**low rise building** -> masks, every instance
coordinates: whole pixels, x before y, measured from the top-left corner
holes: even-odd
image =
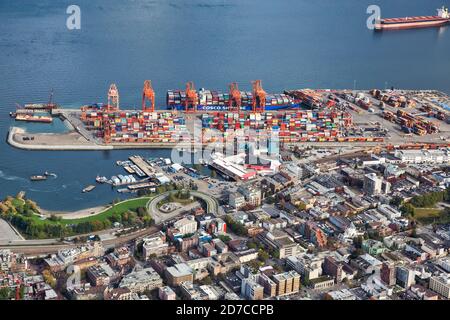
[[[264,297],[264,287],[257,282],[257,278],[254,276],[250,276],[250,277],[242,279],[241,288],[241,294],[245,299],[254,300],[262,300]]]
[[[284,232],[279,230],[275,230],[271,232],[264,232],[259,235],[258,234],[258,238],[262,240],[265,244],[279,252],[279,259],[283,259],[290,256],[294,256],[300,253],[301,249],[299,245],[293,241],[291,237],[290,237]]]
[[[100,286],[109,285],[111,281],[114,277],[115,273],[107,263],[103,263],[101,264],[92,266],[88,268],[87,267],[87,271],[86,275],[90,282],[93,286]]]
[[[168,286],[162,286],[164,287],[159,287],[158,296],[160,300],[176,300],[176,293]]]
[[[59,250],[57,254],[53,254],[50,258],[44,259],[45,264],[49,267],[51,271],[56,272],[62,271],[64,269],[69,265],[75,263],[80,260],[99,257],[104,255],[104,249],[100,242],[94,242],[92,243],[88,243],[84,245],[78,247],[67,249]]]
[[[119,285],[120,288],[128,288],[131,292],[136,293],[142,293],[147,290],[152,290],[163,286],[163,280],[159,275],[153,268],[149,267],[144,269],[138,270],[135,269],[134,271],[124,276],[121,281]]]
[[[310,287],[315,290],[325,290],[330,288],[334,286],[335,282],[333,278],[329,276],[321,276],[321,277],[311,280],[310,281]]]
[[[180,264],[175,264],[175,265],[166,269],[165,274],[167,278],[167,281],[170,286],[177,286],[181,284],[183,282],[188,281],[193,282],[194,278],[193,271],[191,267],[185,263],[178,263]]]
[[[170,250],[169,245],[165,240],[165,236],[161,234],[159,234],[151,237],[147,237],[143,239],[142,249],[143,251],[143,258],[147,260],[148,259],[152,256],[156,256],[163,255],[169,253]]]
[[[448,299],[450,298],[450,276],[447,274],[443,274],[439,276],[434,276],[430,278],[429,288],[433,291],[444,297]]]
[[[311,255],[305,255],[299,256],[293,256],[287,257],[286,262],[287,266],[298,272],[301,276],[305,278],[310,280],[315,279],[321,276],[323,271],[322,269],[322,265],[324,258]]]
[[[196,221],[194,216],[188,216],[186,217],[181,219],[175,222],[174,221],[173,227],[179,230],[180,234],[182,235],[194,233],[197,231],[197,221]]]
[[[277,291],[276,291],[278,296],[293,294],[298,293],[300,289],[300,275],[295,271],[291,271],[282,273],[278,274],[274,274],[272,278],[276,285]]]
[[[355,294],[348,289],[344,288],[344,289],[327,292],[325,295],[325,299],[328,300],[357,300],[357,298]]]

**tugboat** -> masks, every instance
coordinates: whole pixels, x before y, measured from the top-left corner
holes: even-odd
[[[43,175],[34,175],[30,177],[30,180],[33,181],[42,181],[47,180],[47,176]]]

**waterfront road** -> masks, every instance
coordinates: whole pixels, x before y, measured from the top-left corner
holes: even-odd
[[[15,228],[11,226],[8,222],[2,219],[0,219],[0,243],[14,241],[18,241],[23,240],[23,237],[19,234],[21,233],[17,232]]]
[[[66,249],[79,246],[81,244],[65,243],[59,242],[59,245],[55,240],[55,244],[49,244],[47,239],[42,241],[47,241],[47,244],[39,244],[41,240],[24,240],[22,244],[8,245],[6,246],[0,245],[0,249],[9,249],[14,252],[18,253],[22,253],[29,256],[44,256],[53,253],[55,253],[59,250]],[[136,239],[142,238],[149,235],[153,234],[159,231],[161,226],[156,225],[135,232],[129,233],[113,239],[109,239],[101,241],[103,246],[106,248],[111,248],[125,244]]]

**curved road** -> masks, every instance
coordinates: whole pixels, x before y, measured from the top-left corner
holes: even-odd
[[[77,246],[80,244],[70,244],[62,243],[57,239],[44,239],[40,240],[17,240],[6,243],[0,243],[0,249],[10,249],[15,252],[27,254],[45,254],[57,252],[59,250]],[[157,225],[112,239],[102,241],[102,245],[109,247],[123,244],[137,238],[146,236],[157,232],[160,228],[159,223],[174,217],[165,216],[160,222],[154,221]],[[192,195],[205,201],[208,213],[216,214],[218,211],[218,203],[216,199],[204,193],[196,191],[191,191]],[[169,194],[168,192],[151,199],[147,204],[147,208],[150,215],[153,212],[158,212],[156,204]],[[96,234],[111,232],[111,230],[102,230]],[[156,208],[156,211],[149,211],[153,209]]]
[[[154,220],[156,224],[172,219],[180,213],[180,209],[173,213],[163,213],[158,209],[157,204],[169,195],[170,191],[158,196],[154,198],[147,203],[147,208],[148,212]],[[204,193],[196,191],[190,191],[191,195],[202,200],[206,203],[207,207],[207,212],[209,213],[218,214],[218,204],[217,200],[213,197]]]

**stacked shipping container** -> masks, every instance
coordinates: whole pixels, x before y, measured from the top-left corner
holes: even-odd
[[[156,113],[156,112],[149,113],[145,112],[127,112],[107,113],[95,112],[91,111],[86,113],[86,118],[85,123],[90,125],[92,129],[97,130],[97,136],[100,137],[104,136],[104,132],[109,129],[111,142],[162,143],[176,143],[182,140],[182,138],[189,135],[189,133],[186,128],[185,118],[169,112]],[[103,127],[109,122],[109,128]]]
[[[227,111],[228,109],[230,96],[229,93],[224,93],[220,91],[214,91],[203,89],[198,90],[198,104],[197,108],[200,110],[209,111]],[[298,104],[295,104],[292,98],[285,94],[267,94],[266,99],[266,109],[281,109],[298,107]],[[186,93],[182,90],[169,90],[167,94],[167,106],[172,109],[178,109],[183,108],[184,104],[186,101]],[[240,91],[242,110],[251,110],[253,97],[251,92]]]
[[[269,137],[271,132],[277,132],[281,140],[285,142],[308,141],[336,141],[337,137],[341,136],[341,129],[352,125],[352,118],[350,114],[339,112],[317,112],[309,110],[290,113],[265,113],[259,114],[215,113],[202,115],[202,127],[206,130],[217,130],[224,133],[243,129],[252,129],[259,133],[264,131]]]

